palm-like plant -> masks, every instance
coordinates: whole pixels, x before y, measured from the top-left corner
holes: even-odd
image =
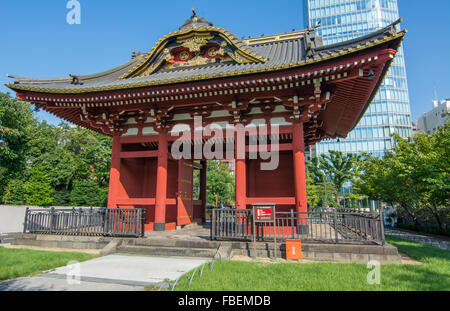
[[[345,182],[351,181],[357,172],[355,163],[360,159],[360,155],[351,154],[347,154],[337,151],[330,151],[329,154],[321,155],[312,159],[307,165],[309,171],[315,184],[322,184],[326,187],[327,182],[331,182],[334,186],[335,198],[337,205],[339,204],[339,192]]]

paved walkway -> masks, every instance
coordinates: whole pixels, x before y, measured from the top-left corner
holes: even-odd
[[[210,240],[210,228],[195,224],[191,224],[180,230],[158,231],[149,231],[145,232],[145,237],[158,240],[160,239],[163,240],[167,239],[170,240],[180,240],[199,241]]]
[[[444,249],[450,250],[450,238],[446,237],[426,234],[407,230],[385,227],[385,234],[388,235],[393,236],[407,240],[418,242],[430,245]]]
[[[0,283],[0,291],[144,291],[144,286],[130,286],[118,284],[95,282],[79,281],[81,282],[70,284],[65,278],[57,278],[46,276],[40,276],[36,277],[26,277],[9,280]]]
[[[98,290],[103,291],[130,290],[143,290],[145,286],[165,283],[169,280],[174,281],[187,272],[207,262],[205,259],[174,257],[157,257],[126,255],[120,255],[116,254],[102,257],[72,265],[61,267],[36,277],[21,278],[5,281],[0,283],[0,291],[19,291],[23,290],[28,291],[38,290],[51,291],[89,291]],[[73,279],[72,275],[79,276]],[[77,279],[82,283],[76,282]]]

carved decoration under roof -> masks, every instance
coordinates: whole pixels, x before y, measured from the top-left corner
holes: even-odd
[[[158,70],[167,70],[184,67],[198,66],[216,63],[225,63],[229,62],[241,64],[261,62],[265,62],[268,60],[258,55],[252,51],[251,47],[244,43],[230,32],[222,28],[214,27],[213,24],[198,16],[194,10],[194,15],[180,29],[180,30],[165,36],[156,44],[150,52],[140,55],[141,61],[127,73],[119,78],[122,79],[146,76],[150,75]]]

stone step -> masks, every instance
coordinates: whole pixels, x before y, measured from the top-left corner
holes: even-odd
[[[328,251],[321,245],[315,249],[312,244],[311,246],[306,248],[302,247],[302,258],[307,260],[339,262],[351,263],[349,262],[366,264],[371,260],[376,260],[384,264],[401,264],[401,259],[397,252],[380,248],[369,251],[364,251],[364,246],[361,246],[359,250],[342,248],[337,251],[331,247]],[[256,247],[256,257],[263,258],[272,258],[276,257],[286,258],[286,254],[285,247],[279,247],[276,251],[278,256],[274,256],[274,250],[272,245],[272,248],[266,249]],[[247,248],[242,247],[233,249],[233,255],[240,255],[252,257],[254,256],[254,251],[253,247]]]
[[[312,243],[302,242],[302,251],[305,252],[334,253],[346,253],[367,254],[390,255],[398,255],[398,250],[391,245],[387,244],[383,246],[381,245],[360,245],[344,244]],[[238,252],[241,251],[243,252],[251,250],[253,251],[253,242],[233,242],[233,250]],[[256,250],[273,251],[274,247],[274,242],[256,242]],[[285,252],[286,248],[285,242],[277,243],[277,251]]]
[[[123,245],[138,246],[156,246],[166,247],[189,248],[204,248],[209,249],[213,248],[217,249],[221,243],[216,241],[206,241],[208,240],[202,241],[203,240],[197,241],[182,240],[166,239],[161,239],[141,238],[136,239],[123,239]]]
[[[0,239],[0,244],[4,244],[11,243],[14,239],[14,237],[6,236],[1,236]]]
[[[111,252],[118,252],[140,254],[155,256],[171,256],[192,257],[212,259],[219,251],[222,259],[229,259],[233,255],[253,256],[253,243],[241,241],[211,241],[200,239],[190,240],[138,238],[90,237],[26,234],[16,234],[11,242],[12,245],[24,245],[63,248],[82,249],[103,249],[110,243],[117,241],[117,247],[112,248]],[[391,245],[366,245],[344,244],[310,243],[306,242],[302,244],[303,259],[322,260],[341,262],[355,262],[366,263],[370,260],[377,260],[383,263],[400,263],[401,259],[396,248]],[[273,242],[256,242],[256,257],[274,258]],[[285,258],[285,241],[277,241],[277,257]]]
[[[123,253],[144,255],[155,256],[185,257],[192,257],[212,259],[216,253],[218,249],[194,248],[181,248],[173,247],[151,246],[138,246],[127,245],[123,246],[117,246],[117,253]]]
[[[10,243],[13,245],[35,246],[44,247],[65,248],[70,249],[68,248],[79,249],[103,249],[109,242],[103,241],[99,242],[91,241],[87,241],[74,239],[70,240],[47,240],[24,238],[16,238]]]

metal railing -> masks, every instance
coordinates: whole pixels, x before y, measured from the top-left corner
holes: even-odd
[[[378,212],[363,212],[355,210],[336,210],[338,211],[276,212],[275,222],[275,226],[271,222],[260,223],[256,223],[256,239],[260,241],[272,240],[276,236],[277,239],[300,239],[306,241],[312,241],[334,243],[347,242],[370,243],[379,243],[384,244],[385,239],[384,234],[383,218],[382,211]],[[214,209],[212,212],[211,231],[211,239],[216,240],[252,240],[253,236],[253,219],[252,210],[220,209]]]
[[[252,236],[252,216],[251,218],[252,210],[222,209],[212,209],[211,220],[211,239],[230,239],[228,240],[236,239],[250,239]]]
[[[46,209],[32,209],[26,208],[24,227],[23,233],[30,233],[54,234],[67,235],[100,236],[121,236],[140,237],[144,235],[145,210],[137,208],[135,209],[96,209],[88,208],[56,209],[52,208]]]

